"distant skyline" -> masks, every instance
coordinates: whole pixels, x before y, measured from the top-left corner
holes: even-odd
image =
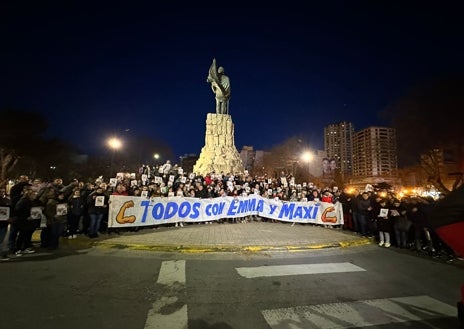
[[[342,121],[353,122],[356,131],[374,125],[388,125],[378,114],[397,100],[413,86],[438,76],[463,72],[463,41],[459,2],[431,3],[416,1],[395,4],[378,1],[333,1],[322,4],[289,1],[284,8],[277,4],[256,7],[232,5],[224,6],[210,3],[160,4],[153,2],[37,2],[3,4],[0,12],[3,47],[0,57],[3,64],[0,91],[0,107],[42,112],[50,123],[49,136],[55,136],[77,145],[82,152],[98,152],[103,149],[106,138],[112,135],[148,136],[169,145],[177,157],[186,153],[199,153],[204,145],[206,113],[215,112],[215,99],[206,78],[213,57],[231,79],[230,113],[235,126],[235,143],[238,151],[246,144],[259,149],[267,149],[293,136],[300,136],[312,147],[323,150],[323,130],[325,126]]]

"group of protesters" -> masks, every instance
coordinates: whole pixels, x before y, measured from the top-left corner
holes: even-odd
[[[344,229],[351,230],[363,236],[375,239],[380,247],[390,248],[391,246],[402,249],[408,249],[434,257],[444,257],[450,262],[463,255],[458,255],[437,235],[430,222],[431,212],[438,201],[431,197],[407,196],[400,199],[395,194],[384,191],[360,191],[356,193],[342,193],[339,199],[343,206],[344,220]]]
[[[104,232],[111,232],[107,225],[110,195],[149,197],[178,197],[213,198],[225,196],[244,196],[252,194],[258,194],[263,197],[295,202],[313,202],[341,203],[343,207],[344,222],[339,228],[353,231],[363,236],[375,238],[382,247],[410,248],[419,251],[426,251],[432,255],[436,254],[439,243],[441,250],[446,249],[427,224],[427,214],[435,201],[418,197],[398,199],[394,194],[387,191],[361,191],[354,193],[339,189],[335,186],[327,187],[318,187],[311,183],[296,183],[293,176],[287,176],[283,173],[278,177],[256,177],[246,174],[217,173],[213,172],[205,175],[186,173],[178,166],[168,162],[156,167],[142,165],[135,173],[118,173],[116,177],[106,180],[102,177],[86,181],[75,179],[65,185],[61,178],[56,178],[50,183],[37,178],[31,180],[25,175],[20,176],[9,190],[1,189],[0,208],[9,209],[8,218],[0,221],[0,245],[7,237],[9,247],[3,251],[0,259],[7,260],[10,253],[19,256],[35,252],[31,240],[35,230],[40,229],[40,247],[52,250],[57,249],[61,238],[75,239],[82,234],[94,239]],[[256,220],[276,222],[277,221],[253,216]],[[130,230],[137,230],[141,227],[131,227]],[[236,218],[228,220],[232,222],[237,222]],[[246,218],[239,221],[246,221],[252,218]]]

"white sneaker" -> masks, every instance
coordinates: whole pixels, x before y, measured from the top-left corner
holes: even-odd
[[[387,242],[386,244],[385,242],[385,247],[388,248],[392,245],[391,244]]]
[[[184,226],[182,222],[180,222],[180,227],[183,227]]]
[[[379,242],[378,246],[379,245],[380,246],[384,246],[384,242],[383,241]]]
[[[78,237],[76,236],[78,235],[74,234],[72,235],[73,239],[76,239]]]
[[[30,248],[26,248],[23,252],[25,254],[30,254],[35,253],[35,250],[34,250]]]
[[[22,256],[23,254],[21,250],[19,250],[15,252],[15,255],[18,257]]]
[[[175,227],[178,227],[178,223],[177,224],[176,222]]]
[[[73,237],[74,236],[70,235],[69,234],[68,239],[73,239]]]

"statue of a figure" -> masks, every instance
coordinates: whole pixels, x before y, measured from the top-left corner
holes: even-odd
[[[216,114],[228,114],[229,110],[228,108],[230,96],[230,81],[229,77],[224,74],[224,68],[220,67],[216,70],[216,61],[214,58],[210,67],[207,82],[212,84],[211,85],[212,90],[215,94],[216,102]]]

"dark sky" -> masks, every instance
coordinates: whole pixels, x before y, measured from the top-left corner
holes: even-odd
[[[323,127],[344,120],[353,122],[357,130],[373,125],[385,125],[378,113],[396,100],[413,85],[436,76],[463,71],[463,23],[458,1],[317,1],[324,4],[309,1],[261,2],[257,5],[223,5],[219,2],[187,1],[109,1],[14,1],[0,5],[1,46],[0,59],[1,64],[0,107],[42,111],[50,122],[49,135],[59,137],[78,145],[83,152],[95,152],[103,147],[105,138],[113,134],[147,135],[171,146],[176,154],[199,153],[204,143],[206,113],[215,111],[215,99],[206,79],[213,57],[231,79],[230,113],[235,125],[235,143],[239,150],[245,145],[252,145],[257,149],[267,148],[295,135],[301,136],[314,148],[323,149]]]

